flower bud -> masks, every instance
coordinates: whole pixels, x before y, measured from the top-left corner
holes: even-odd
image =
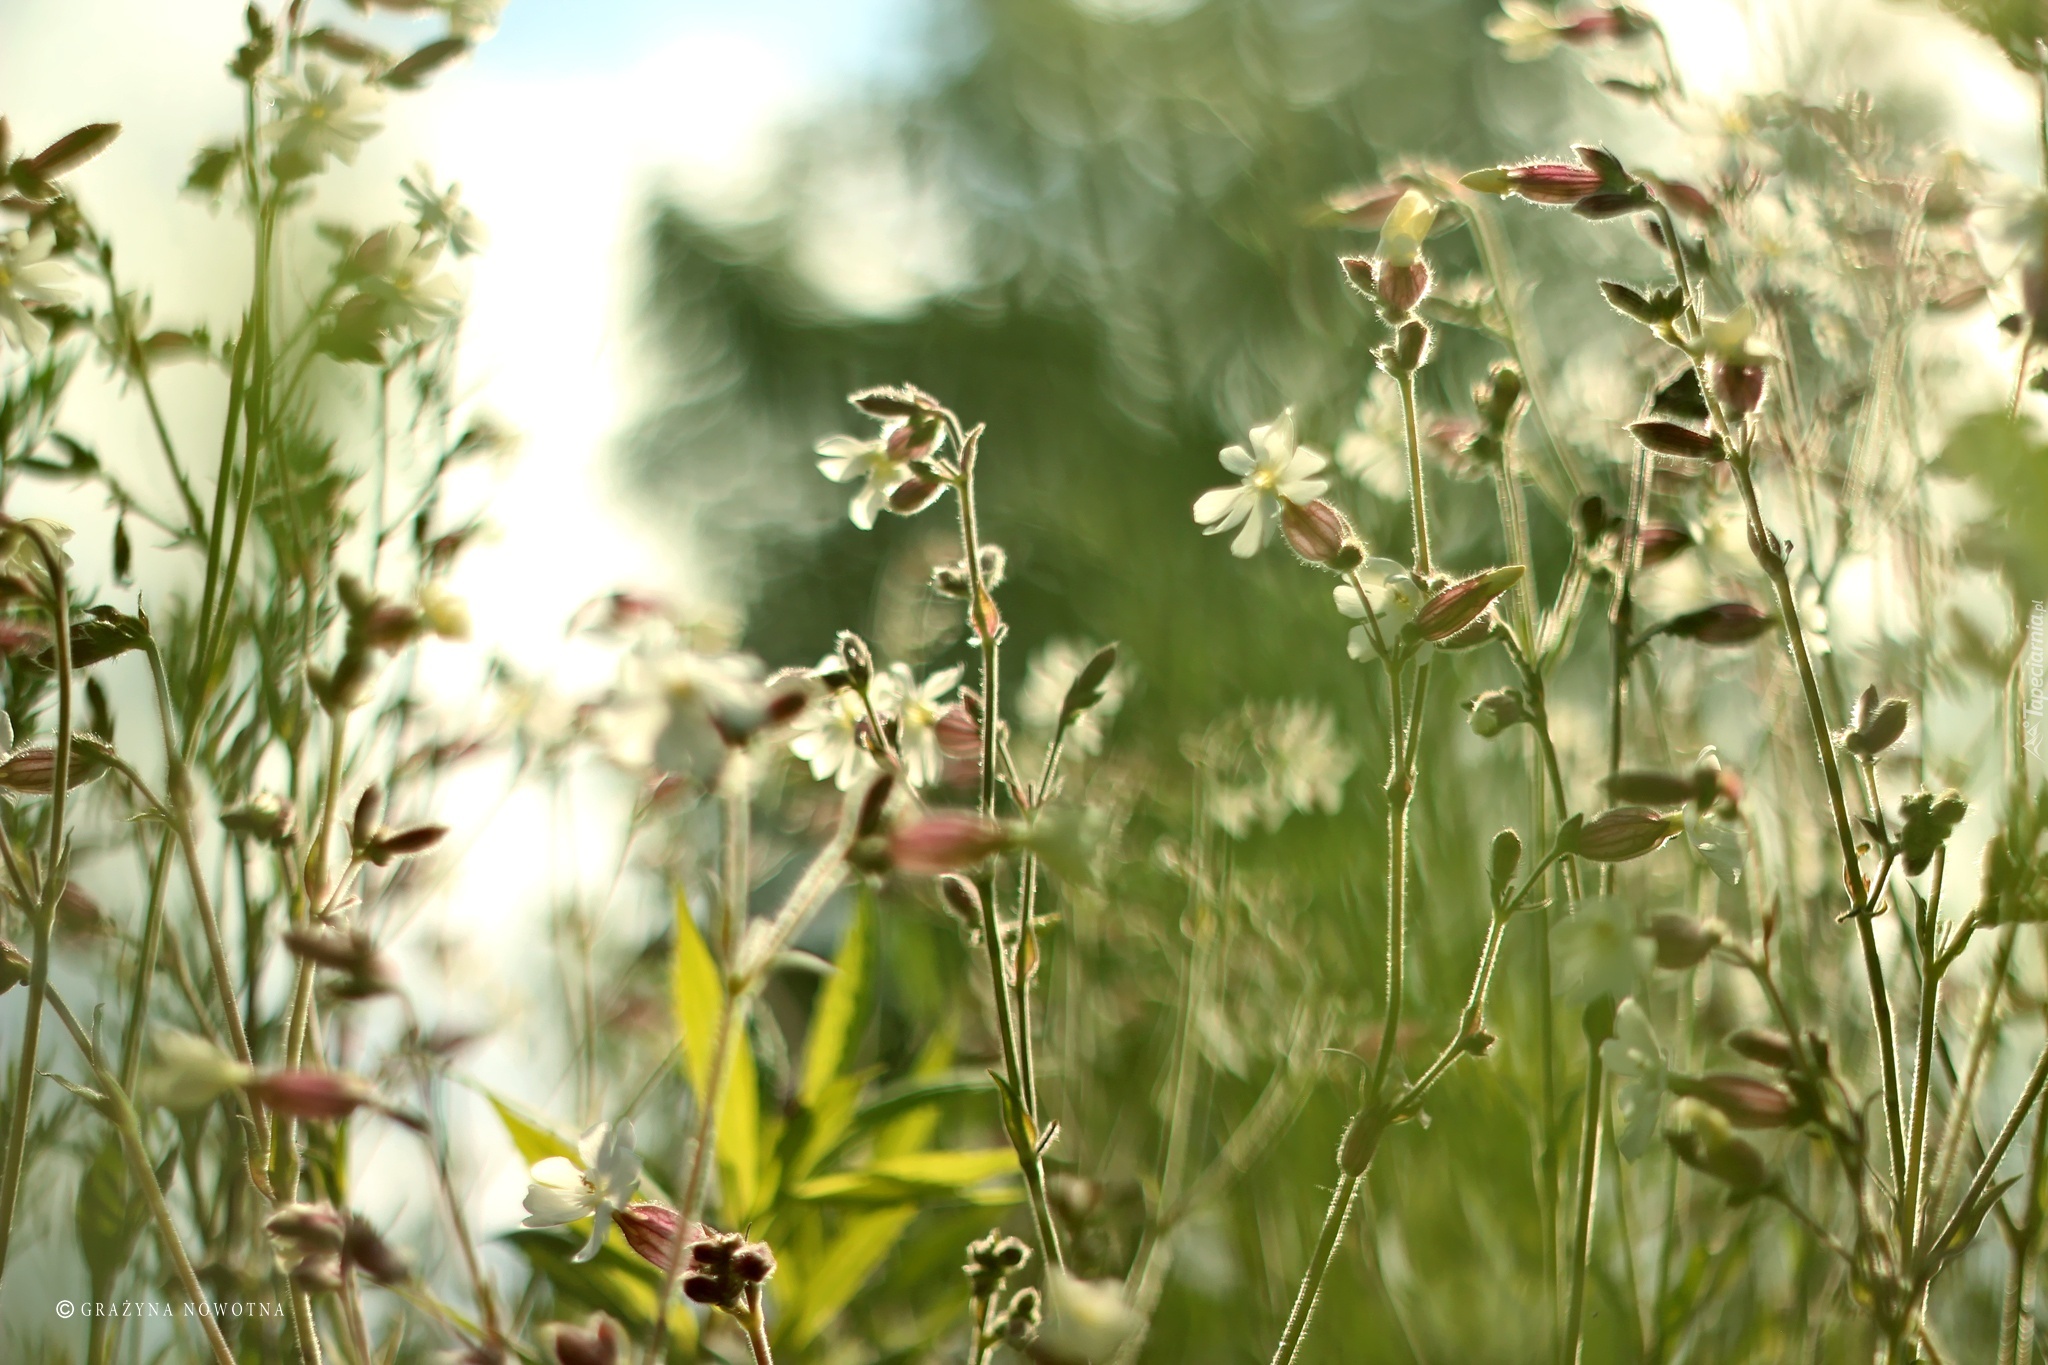
[[[971,933],[979,933],[983,915],[983,902],[978,889],[971,880],[956,873],[949,873],[939,879],[940,896],[947,909],[959,918]]]
[[[1328,502],[1318,499],[1305,505],[1282,499],[1280,523],[1283,535],[1298,557],[1308,564],[1342,572],[1358,567],[1364,560],[1364,551],[1348,521],[1341,512]]]
[[[885,772],[875,776],[862,792],[855,822],[855,838],[863,838],[876,834],[881,828],[885,811],[895,783],[894,775]]]
[[[1729,1186],[1731,1201],[1744,1202],[1762,1192],[1771,1178],[1763,1155],[1753,1145],[1735,1136],[1727,1118],[1719,1111],[1697,1101],[1683,1100],[1674,1105],[1663,1136],[1678,1159]]]
[[[970,577],[959,564],[937,566],[932,570],[931,583],[933,590],[942,596],[955,599],[965,598],[971,589]]]
[[[266,1221],[265,1228],[277,1242],[282,1253],[297,1257],[342,1251],[346,1234],[346,1223],[342,1215],[329,1204],[292,1203],[283,1206]]]
[[[1893,698],[1880,701],[1875,688],[1866,688],[1855,703],[1848,728],[1839,736],[1842,747],[1859,758],[1874,758],[1886,750],[1902,736],[1908,720],[1909,704],[1904,698]]]
[[[935,810],[892,831],[888,841],[889,860],[895,869],[906,874],[935,876],[973,866],[1006,847],[1010,838],[1001,826],[968,812]]]
[[[1390,321],[1407,318],[1429,292],[1432,284],[1432,274],[1427,262],[1419,258],[1405,263],[1380,262],[1376,274],[1377,300]],[[1428,337],[1426,329],[1413,345],[1414,357],[1405,362],[1405,370],[1412,371],[1421,364],[1421,354]],[[1408,345],[1404,336],[1400,341],[1403,348]]]
[[[370,935],[362,929],[343,931],[309,928],[293,928],[284,934],[287,949],[302,960],[341,974],[343,979],[340,993],[347,999],[361,999],[388,992],[396,986],[396,975],[387,959],[382,957]]]
[[[1497,906],[1512,888],[1512,880],[1520,864],[1524,845],[1515,830],[1504,828],[1496,833],[1489,848],[1489,881],[1492,896]]]
[[[1382,265],[1380,285],[1383,302],[1390,288],[1386,278],[1386,268],[1410,266],[1420,262],[1423,245],[1432,229],[1439,210],[1436,203],[1425,194],[1412,188],[1406,190],[1394,204],[1381,228],[1378,257]],[[1425,270],[1420,287],[1426,289],[1427,275]]]
[[[906,516],[914,515],[931,505],[944,490],[945,485],[938,480],[920,475],[914,475],[895,486],[888,495],[888,507],[890,511]]]
[[[1660,523],[1651,523],[1642,525],[1637,534],[1638,568],[1650,569],[1668,561],[1692,546],[1694,542],[1692,535],[1683,527]]]
[[[1713,1073],[1697,1078],[1672,1075],[1667,1083],[1672,1092],[1707,1103],[1723,1114],[1731,1125],[1738,1128],[1763,1129],[1786,1127],[1796,1119],[1797,1105],[1792,1095],[1778,1086],[1737,1073]]]
[[[144,1092],[154,1102],[182,1112],[203,1108],[228,1089],[241,1085],[250,1077],[251,1069],[231,1058],[207,1038],[174,1029],[158,1029],[155,1038],[156,1065],[145,1078]]]
[[[32,962],[21,950],[8,940],[0,937],[0,996],[28,980],[32,971]]]
[[[1504,435],[1521,403],[1524,392],[1524,382],[1519,370],[1507,363],[1499,363],[1493,367],[1486,382],[1474,388],[1475,407],[1488,431],[1497,437]]]
[[[1581,827],[1567,850],[1586,860],[1601,863],[1619,863],[1643,856],[1655,850],[1682,831],[1683,818],[1640,806],[1625,806],[1609,810]]]
[[[1589,494],[1580,498],[1574,506],[1573,524],[1580,540],[1589,545],[1596,543],[1606,535],[1611,522],[1604,500],[1597,494]]]
[[[350,828],[352,848],[360,850],[367,846],[377,834],[382,807],[382,794],[380,786],[373,783],[361,793],[353,811]]]
[[[677,1242],[678,1211],[664,1204],[647,1200],[636,1200],[614,1210],[613,1220],[631,1249],[644,1260],[657,1269],[665,1272],[669,1269]],[[683,1245],[712,1234],[712,1230],[701,1224],[692,1224],[685,1235]]]
[[[352,1214],[347,1218],[347,1230],[342,1249],[345,1261],[379,1284],[388,1286],[402,1283],[411,1277],[411,1268],[405,1256],[390,1245],[375,1228],[359,1216]]]
[[[1525,572],[1523,566],[1511,565],[1490,570],[1446,587],[1431,597],[1416,614],[1414,625],[1423,638],[1434,642],[1446,640],[1477,620],[1493,602],[1521,580]]]
[[[851,686],[858,691],[865,692],[872,681],[874,668],[872,653],[863,639],[851,631],[841,631],[837,637],[836,650]]]
[[[1561,162],[1536,162],[1497,169],[1490,178],[1485,171],[1466,177],[1463,184],[1482,191],[1515,195],[1535,204],[1568,207],[1601,190],[1604,182],[1600,172],[1587,166]],[[1494,185],[1504,185],[1506,189],[1494,190]]]
[[[1493,738],[1513,726],[1530,720],[1520,693],[1512,689],[1496,689],[1478,695],[1465,702],[1470,727],[1474,734],[1482,738]]]
[[[1655,966],[1665,970],[1688,970],[1703,961],[1724,941],[1725,929],[1718,921],[1697,919],[1681,914],[1662,914],[1651,918],[1642,935],[1653,942]]]
[[[0,790],[26,795],[50,795],[55,785],[55,746],[44,743],[24,745],[0,761]],[[72,735],[66,781],[66,790],[74,790],[109,771],[113,767],[114,750],[96,736],[81,733]]]
[[[579,1328],[568,1324],[550,1324],[542,1330],[541,1338],[556,1365],[616,1365],[620,1357],[622,1338],[616,1323],[603,1313],[596,1313],[588,1321],[588,1326]]]
[[[1747,416],[1760,408],[1767,388],[1765,367],[1759,364],[1738,363],[1717,358],[1709,364],[1709,376],[1718,398],[1727,412],[1734,417]]]
[[[1714,461],[1725,459],[1725,451],[1718,438],[1678,423],[1661,420],[1645,420],[1630,424],[1629,431],[1638,443],[1653,453],[1672,457]]]
[[[1740,601],[1716,604],[1674,617],[1653,632],[1712,646],[1734,646],[1746,644],[1769,632],[1776,623],[1775,617],[1758,607]]]
[[[735,1252],[731,1263],[734,1273],[746,1284],[759,1285],[772,1277],[776,1269],[776,1262],[772,1250],[766,1242],[748,1242]]]
[[[1917,875],[1925,869],[1937,850],[1943,846],[1967,811],[1967,802],[1952,788],[1939,796],[1924,790],[1903,798],[1900,804],[1900,820],[1897,839],[1908,875]]]
[[[1392,347],[1391,362],[1387,367],[1393,374],[1411,374],[1426,364],[1432,352],[1434,333],[1428,324],[1419,319],[1409,318],[1398,327]]]
[[[375,1103],[374,1097],[360,1080],[344,1074],[309,1070],[281,1069],[260,1073],[245,1083],[244,1088],[253,1099],[267,1108],[292,1118],[321,1121],[345,1118],[364,1105]]]
[[[1663,807],[1681,805],[1692,799],[1697,785],[1693,778],[1667,772],[1647,770],[1622,770],[1603,780],[1602,787],[1611,799],[1628,804]]]
[[[1037,1333],[1042,1320],[1041,1292],[1034,1287],[1027,1287],[1017,1291],[1012,1297],[1003,1317],[1003,1331],[1006,1338],[1014,1344],[1026,1342]]]
[[[1739,1055],[1749,1060],[1783,1071],[1793,1070],[1797,1064],[1797,1054],[1788,1035],[1771,1030],[1747,1028],[1731,1034],[1726,1040],[1727,1046]]]
[[[449,831],[446,826],[426,825],[398,831],[380,832],[360,850],[364,859],[377,867],[383,867],[400,858],[417,856],[431,849],[443,840]]]

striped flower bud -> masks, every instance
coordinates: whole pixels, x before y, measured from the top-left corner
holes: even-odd
[[[1702,1101],[1720,1111],[1733,1127],[1751,1129],[1782,1128],[1795,1121],[1798,1107],[1792,1095],[1776,1085],[1737,1073],[1712,1073],[1701,1077],[1670,1076],[1667,1081],[1668,1088],[1674,1093]]]
[[[904,824],[888,837],[889,862],[897,871],[914,876],[936,876],[970,867],[1007,847],[1010,839],[1006,831],[999,825],[968,812],[937,810]]]
[[[1280,521],[1282,533],[1290,547],[1304,563],[1341,572],[1356,568],[1364,561],[1364,550],[1349,522],[1337,508],[1321,498],[1302,505],[1282,499]]]
[[[1623,806],[1608,811],[1579,828],[1568,851],[1586,860],[1601,863],[1618,863],[1632,860],[1654,851],[1683,830],[1683,817],[1640,806]]]
[[[1434,642],[1444,641],[1473,624],[1492,603],[1521,580],[1525,572],[1523,566],[1511,565],[1489,570],[1446,587],[1429,598],[1416,614],[1414,625],[1424,639]]]
[[[1603,179],[1599,172],[1584,165],[1565,162],[1534,162],[1525,164],[1475,172],[1463,178],[1461,183],[1477,192],[1517,196],[1535,204],[1570,207],[1603,188]]]
[[[584,1328],[562,1323],[550,1324],[542,1330],[541,1337],[555,1365],[616,1365],[620,1358],[623,1338],[617,1324],[602,1312],[592,1316]]]
[[[1653,568],[1667,562],[1693,545],[1694,540],[1690,532],[1683,527],[1660,523],[1652,523],[1641,526],[1637,538],[1639,567],[1645,569]]]
[[[670,1268],[677,1245],[678,1211],[668,1205],[648,1200],[636,1200],[613,1210],[613,1220],[631,1249],[650,1265],[665,1272]],[[680,1243],[686,1248],[693,1241],[711,1234],[711,1229],[701,1224],[693,1224]]]
[[[1644,770],[1621,770],[1603,780],[1602,785],[1607,795],[1616,801],[1630,804],[1661,807],[1681,805],[1694,798],[1698,783],[1691,777],[1662,771]]]
[[[1652,419],[1631,423],[1629,430],[1634,439],[1646,449],[1656,454],[1680,458],[1716,461],[1725,458],[1725,450],[1717,438],[1676,422]]]
[[[1775,624],[1775,616],[1753,605],[1740,602],[1723,602],[1682,614],[1664,623],[1653,632],[1712,646],[1736,646],[1746,644],[1769,632]]]
[[[0,790],[26,795],[50,795],[55,785],[55,747],[46,743],[23,745],[0,762]],[[79,733],[72,737],[66,781],[67,790],[72,790],[92,781],[112,769],[114,753],[111,747],[95,736]]]
[[[1796,1051],[1790,1038],[1782,1033],[1766,1029],[1746,1028],[1731,1034],[1725,1041],[1730,1049],[1746,1059],[1783,1071],[1792,1070],[1797,1064]]]

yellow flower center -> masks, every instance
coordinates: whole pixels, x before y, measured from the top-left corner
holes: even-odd
[[[1263,466],[1256,469],[1253,473],[1250,481],[1253,488],[1264,492],[1271,492],[1276,489],[1278,481],[1278,471]]]
[[[6,267],[0,265],[0,290],[4,290],[11,286],[12,282],[12,275]]]

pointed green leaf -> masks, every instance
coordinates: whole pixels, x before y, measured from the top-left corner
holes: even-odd
[[[721,976],[708,946],[694,921],[685,891],[678,886],[675,902],[675,942],[671,973],[671,997],[676,1025],[684,1046],[686,1072],[693,1094],[701,1100],[711,1069],[717,1020],[724,992]]]
[[[797,1097],[804,1106],[814,1105],[828,1083],[846,1072],[852,1051],[857,1047],[873,1008],[875,995],[872,967],[875,916],[872,891],[863,888],[837,957],[835,973],[819,992],[805,1045],[802,1077]]]
[[[724,1089],[718,1117],[717,1151],[724,1208],[729,1226],[741,1226],[754,1214],[761,1187],[760,1097],[755,1059],[746,1027],[739,1026],[732,1029]]]
[[[809,1344],[842,1310],[900,1238],[918,1210],[913,1203],[865,1212],[842,1220],[839,1233],[807,1277],[801,1299],[780,1337],[785,1349],[794,1354]]]
[[[522,1115],[507,1102],[485,1090],[484,1095],[496,1113],[522,1158],[530,1165],[550,1157],[558,1156],[579,1162],[579,1153],[575,1142],[552,1131],[541,1122]]]

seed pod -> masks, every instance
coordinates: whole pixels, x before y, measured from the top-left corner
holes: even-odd
[[[983,913],[983,902],[978,889],[971,880],[956,873],[949,873],[939,879],[940,896],[943,903],[967,928],[971,934],[978,934],[981,928]]]
[[[1489,880],[1492,897],[1497,908],[1512,888],[1513,879],[1522,859],[1523,845],[1518,833],[1511,829],[1501,829],[1494,837],[1489,850]]]
[[[1580,828],[1569,851],[1586,860],[1601,863],[1619,863],[1643,856],[1655,850],[1683,830],[1683,818],[1640,806],[1626,806],[1609,810]]]
[[[1280,522],[1283,535],[1290,547],[1304,563],[1341,572],[1356,568],[1364,561],[1364,550],[1350,524],[1341,512],[1327,501],[1318,499],[1304,505],[1282,499]]]
[[[1663,1136],[1678,1159],[1729,1186],[1731,1202],[1741,1203],[1761,1193],[1772,1178],[1764,1157],[1755,1147],[1735,1135],[1727,1118],[1720,1111],[1694,1100],[1681,1100],[1673,1109]]]
[[[1697,919],[1681,914],[1661,914],[1651,919],[1641,935],[1653,941],[1655,966],[1665,970],[1688,970],[1703,961],[1724,941],[1725,930],[1718,921]]]
[[[32,962],[16,945],[0,937],[0,996],[29,979],[32,969]]]
[[[1718,438],[1674,422],[1653,419],[1632,423],[1628,429],[1637,442],[1652,453],[1673,457],[1713,461],[1725,458],[1725,450]]]
[[[567,1324],[550,1324],[542,1330],[541,1337],[556,1365],[616,1365],[621,1355],[622,1337],[616,1323],[602,1312],[590,1317],[587,1327],[577,1327]]]
[[[1667,635],[1711,646],[1734,646],[1746,644],[1769,632],[1776,622],[1775,616],[1753,605],[1740,602],[1723,602],[1677,616],[1657,628],[1653,633]]]
[[[1747,1028],[1731,1034],[1726,1040],[1727,1046],[1744,1058],[1781,1071],[1791,1071],[1797,1064],[1796,1052],[1788,1035],[1771,1030]]]
[[[1638,568],[1649,569],[1667,562],[1695,544],[1691,533],[1683,527],[1659,523],[1642,525],[1637,536]]]
[[[1511,565],[1486,571],[1442,589],[1429,599],[1416,614],[1414,624],[1423,638],[1434,642],[1446,640],[1477,620],[1494,601],[1521,580],[1525,572],[1523,566]]]
[[[1721,1112],[1735,1128],[1766,1129],[1786,1127],[1796,1119],[1797,1105],[1792,1095],[1778,1086],[1737,1073],[1713,1073],[1702,1077],[1671,1076],[1666,1083],[1674,1093],[1705,1102]]]
[[[30,744],[17,749],[0,762],[0,790],[25,795],[50,795],[55,785],[55,747],[48,744]],[[79,733],[72,736],[66,782],[66,790],[74,790],[111,770],[114,758],[113,749],[95,736]]]
[[[122,131],[119,123],[95,123],[86,125],[58,139],[33,157],[25,159],[26,166],[41,180],[51,181],[83,165],[104,151]]]
[[[1381,261],[1376,272],[1379,303],[1389,321],[1407,318],[1431,290],[1432,273],[1426,260],[1418,258],[1410,262],[1399,264]],[[1406,369],[1410,371],[1419,367],[1428,336],[1426,328],[1413,346],[1414,358],[1406,362]]]
[[[1694,798],[1697,786],[1693,778],[1663,771],[1641,770],[1621,770],[1603,780],[1602,786],[1611,799],[1630,804],[1649,806],[1678,806]]]
[[[864,640],[852,631],[841,631],[837,637],[836,650],[850,684],[858,691],[865,692],[873,679],[873,656]]]

